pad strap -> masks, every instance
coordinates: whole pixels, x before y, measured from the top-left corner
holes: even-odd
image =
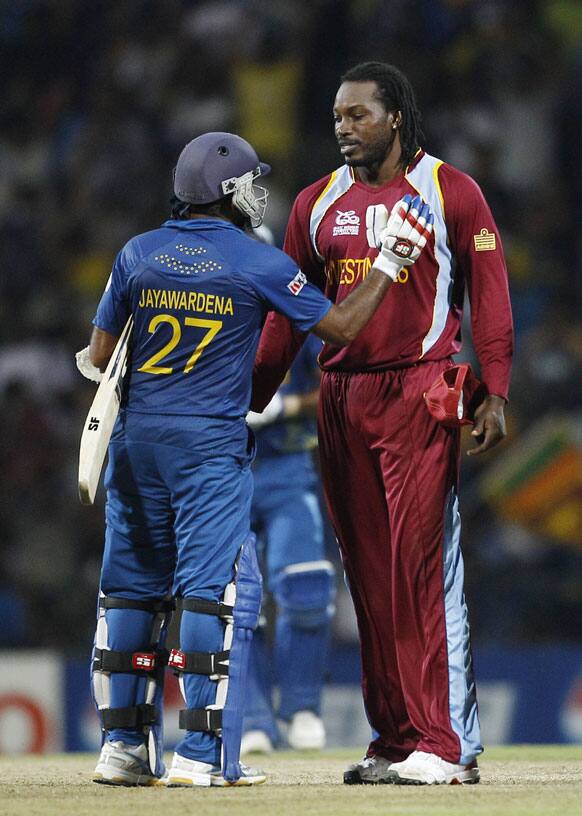
[[[217,732],[221,730],[222,726],[222,709],[182,709],[179,713],[179,728],[183,730],[194,731],[202,731]]]
[[[116,651],[96,648],[93,663],[93,670],[114,673],[152,672],[163,668],[168,662],[169,654],[168,650],[149,647],[149,651],[139,652],[130,652]]]
[[[230,618],[233,614],[233,607],[218,601],[212,601],[204,599],[190,598],[176,598],[176,609],[184,611],[194,612],[204,614],[214,615],[223,618]]]
[[[99,598],[99,607],[105,609],[129,609],[154,613],[158,614],[172,612],[175,608],[175,604],[173,600],[140,600],[103,596]]]
[[[228,663],[230,652],[229,650],[214,653],[192,652],[185,652],[176,649],[172,649],[169,656],[168,663],[169,667],[179,673],[189,673],[205,675],[228,675]]]
[[[141,705],[122,708],[116,708],[100,709],[99,713],[101,716],[104,730],[111,730],[115,728],[124,728],[139,729],[143,727],[157,723],[159,718],[159,713],[157,707],[153,705],[141,704]]]

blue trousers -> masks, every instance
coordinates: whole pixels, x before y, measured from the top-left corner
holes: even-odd
[[[325,560],[322,517],[315,489],[317,478],[310,452],[301,452],[259,459],[253,469],[255,488],[251,514],[251,525],[258,536],[259,552],[266,576],[266,585],[276,602],[277,614],[273,660],[260,632],[256,632],[252,647],[249,692],[245,712],[244,731],[263,730],[277,744],[279,737],[271,704],[271,686],[276,681],[280,691],[279,717],[289,721],[297,710],[307,709],[319,713],[330,631],[330,607],[333,596],[331,587],[319,588],[311,600],[305,597],[313,585],[307,581],[302,587],[296,580],[289,592],[284,589],[286,570],[296,564],[308,564]],[[316,610],[316,614],[298,611],[293,596],[299,589],[301,605]]]
[[[104,595],[141,600],[160,599],[171,593],[177,596],[221,600],[225,587],[232,579],[235,559],[250,530],[249,516],[252,493],[251,464],[254,452],[244,420],[147,415],[121,411],[111,439],[107,472],[106,537],[101,578],[101,591]],[[148,613],[125,610],[107,610],[109,648],[116,650],[136,650],[148,646]],[[180,631],[180,648],[184,651],[221,651],[225,626],[218,617],[184,611]],[[188,758],[217,763],[220,753],[220,741],[209,732],[188,732],[175,750]],[[140,704],[144,680],[134,674],[111,674],[111,708]],[[184,692],[188,708],[203,708],[215,701],[216,683],[201,675],[184,675]],[[144,740],[140,733],[117,729],[109,733],[109,739],[136,743]]]

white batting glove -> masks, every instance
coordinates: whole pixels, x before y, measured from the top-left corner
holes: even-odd
[[[102,374],[100,370],[92,364],[89,354],[89,345],[75,354],[76,364],[78,369],[84,377],[96,383],[100,383],[102,378]]]
[[[366,215],[367,238],[369,245],[381,249],[373,265],[393,280],[395,280],[401,268],[412,265],[419,257],[432,231],[434,218],[429,205],[423,202],[421,197],[406,195],[394,205],[389,215],[385,205],[372,205],[367,208]]]
[[[272,399],[261,413],[250,411],[247,413],[246,420],[247,424],[255,431],[259,430],[266,426],[271,424],[282,418],[284,409],[283,397],[277,392]]]
[[[371,205],[367,207],[366,214],[366,233],[368,245],[373,248],[380,249],[382,242],[380,236],[387,226],[389,218],[389,212],[384,204],[378,205]]]

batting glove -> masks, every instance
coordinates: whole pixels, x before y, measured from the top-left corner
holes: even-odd
[[[97,383],[101,382],[102,374],[98,368],[91,363],[89,352],[89,346],[88,346],[76,353],[75,358],[77,367],[83,376],[92,381]]]
[[[250,411],[247,413],[246,420],[247,424],[255,431],[262,429],[262,428],[275,422],[283,416],[284,408],[283,397],[277,392],[272,399],[261,413]]]
[[[367,208],[366,217],[367,239],[370,246],[381,249],[373,265],[393,280],[395,280],[401,268],[411,266],[418,258],[432,232],[434,218],[428,204],[423,202],[421,197],[407,195],[396,203],[389,214],[385,205],[372,205]]]

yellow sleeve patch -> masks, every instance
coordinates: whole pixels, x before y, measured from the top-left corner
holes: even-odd
[[[483,228],[478,235],[474,235],[474,245],[476,251],[490,251],[496,249],[496,234],[488,232],[487,228]]]

